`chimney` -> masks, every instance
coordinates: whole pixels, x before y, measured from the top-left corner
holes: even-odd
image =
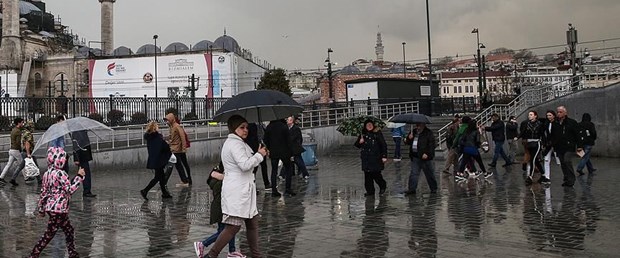
[[[0,51],[0,62],[5,65],[10,69],[21,70],[22,52],[20,30],[20,14],[19,10],[20,2],[19,0],[3,0],[2,11],[3,16],[2,27],[2,35]],[[0,67],[1,70],[7,67]]]
[[[113,5],[117,0],[98,0],[101,4],[101,36],[102,52],[106,55],[111,55],[114,50],[114,44],[113,9]]]

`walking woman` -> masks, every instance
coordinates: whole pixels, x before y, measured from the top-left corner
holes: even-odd
[[[157,122],[151,121],[147,126],[144,136],[147,142],[148,157],[147,164],[147,169],[153,169],[155,172],[154,177],[145,188],[140,191],[142,197],[146,200],[148,200],[147,195],[150,189],[159,183],[162,194],[162,198],[172,198],[166,187],[167,181],[164,170],[172,154],[169,145],[164,139],[161,133],[158,132],[159,128]]]
[[[467,126],[463,136],[460,137],[460,144],[462,147],[462,157],[459,166],[459,170],[458,177],[468,178],[468,174],[465,171],[466,166],[474,167],[473,162],[474,160],[479,164],[480,170],[486,177],[492,175],[487,172],[483,162],[480,154],[479,149],[481,145],[481,136],[479,128],[476,120],[472,119]]]
[[[221,155],[221,160],[225,171],[222,187],[221,206],[222,204],[222,223],[226,224],[224,228],[208,253],[206,257],[217,257],[221,251],[235,235],[239,231],[242,224],[246,225],[246,235],[251,254],[251,257],[262,257],[258,245],[258,211],[256,203],[256,186],[254,180],[253,169],[259,165],[264,159],[267,154],[266,148],[261,145],[255,154],[244,141],[248,135],[248,123],[245,118],[238,115],[233,115],[228,120],[228,128],[230,133],[222,148]]]
[[[354,146],[361,149],[360,153],[362,165],[362,169],[364,173],[364,183],[366,192],[364,196],[375,196],[375,190],[374,183],[379,184],[379,194],[384,194],[387,187],[387,183],[383,178],[381,172],[384,168],[384,164],[387,160],[387,145],[383,136],[383,135],[374,124],[372,120],[366,120],[364,123],[364,128],[362,129],[362,133],[355,142]]]
[[[544,140],[543,144],[544,148],[543,152],[544,160],[544,174],[540,178],[538,182],[542,184],[548,185],[551,183],[550,178],[550,165],[552,157],[556,156],[553,146],[557,140],[557,128],[556,113],[552,110],[548,110],[546,113],[546,118],[543,129],[544,129]]]
[[[54,237],[59,228],[63,230],[66,236],[67,246],[69,257],[79,257],[74,245],[74,229],[71,224],[68,217],[69,209],[69,202],[73,193],[77,190],[80,184],[84,179],[85,172],[83,168],[80,168],[75,177],[70,181],[68,174],[63,169],[67,160],[67,155],[63,148],[57,147],[50,147],[47,152],[48,166],[48,171],[43,175],[42,189],[38,205],[39,216],[43,217],[47,214],[49,217],[47,229],[30,254],[31,258],[39,257],[41,253],[46,246]]]
[[[527,176],[525,180],[527,185],[532,185],[532,179],[536,167],[541,173],[544,170],[540,162],[540,159],[542,155],[542,142],[544,135],[545,128],[542,122],[538,118],[537,112],[532,110],[528,114],[528,119],[527,123],[522,124],[522,128],[520,130],[521,134],[520,138],[525,142],[525,146],[529,155],[529,163],[527,167]]]

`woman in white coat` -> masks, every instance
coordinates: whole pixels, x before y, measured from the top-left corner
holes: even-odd
[[[262,257],[258,247],[258,212],[256,202],[256,186],[254,180],[253,169],[259,165],[264,159],[267,154],[267,150],[264,146],[260,146],[257,152],[253,153],[252,149],[243,141],[248,135],[248,123],[242,116],[234,115],[228,119],[228,128],[230,133],[222,148],[221,157],[225,172],[222,189],[222,198],[221,202],[223,215],[222,219],[222,223],[226,224],[224,229],[220,234],[212,248],[207,255],[207,257],[217,257],[221,251],[235,235],[239,231],[242,224],[245,224],[247,236],[248,244],[253,257]]]

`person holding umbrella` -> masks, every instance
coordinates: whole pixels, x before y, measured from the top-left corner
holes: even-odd
[[[89,164],[89,162],[93,160],[91,147],[89,138],[86,130],[81,130],[83,131],[78,131],[71,134],[72,141],[74,142],[74,164],[79,167],[84,169],[85,173],[85,178],[83,184],[83,197],[96,197],[96,195],[91,192],[92,179],[91,178],[91,170]]]
[[[354,145],[356,147],[360,149],[360,154],[362,169],[364,173],[364,184],[366,192],[364,196],[375,196],[375,190],[374,183],[378,184],[379,188],[379,194],[381,195],[385,193],[387,188],[387,184],[380,172],[384,169],[384,165],[387,161],[387,145],[383,136],[383,135],[375,125],[372,120],[368,119],[363,123],[362,133],[358,137]]]
[[[409,195],[416,194],[418,179],[421,170],[424,172],[427,182],[432,193],[436,193],[438,188],[434,168],[433,159],[435,155],[435,151],[436,145],[435,138],[431,130],[427,128],[425,123],[416,123],[416,128],[410,132],[405,140],[405,144],[411,145],[409,155],[411,162],[411,172],[409,178],[408,190],[404,194]]]
[[[248,244],[253,257],[262,257],[258,245],[259,238],[258,233],[258,213],[255,182],[253,173],[253,169],[259,165],[267,155],[267,150],[264,146],[260,146],[256,153],[244,142],[248,135],[248,123],[246,119],[238,115],[233,115],[228,120],[228,128],[230,132],[222,148],[221,155],[221,161],[223,165],[225,173],[222,183],[221,202],[222,210],[222,223],[226,224],[224,228],[205,257],[218,257],[220,251],[224,248],[240,229],[241,225],[245,223]]]
[[[272,196],[277,197],[282,195],[277,190],[277,180],[278,164],[281,160],[283,164],[282,172],[284,173],[285,181],[285,194],[292,196],[297,195],[292,189],[292,182],[293,164],[291,160],[293,156],[292,143],[292,139],[287,124],[281,119],[270,122],[265,131],[265,143],[270,152],[270,155],[272,171],[271,176]]]
[[[152,121],[147,125],[144,137],[147,142],[147,150],[149,155],[147,162],[147,169],[153,169],[155,172],[154,177],[144,189],[140,190],[141,196],[146,200],[148,200],[147,195],[150,189],[159,183],[162,194],[162,198],[172,198],[166,187],[167,181],[164,170],[172,154],[169,146],[159,131],[158,122]]]

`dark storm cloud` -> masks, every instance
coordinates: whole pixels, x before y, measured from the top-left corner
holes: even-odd
[[[402,58],[401,42],[407,42],[407,59],[423,59],[427,58],[425,0],[315,0],[311,1],[291,0],[234,0],[222,1],[188,0],[167,1],[159,0],[118,0],[115,5],[115,46],[125,45],[135,50],[143,44],[152,42],[152,34],[159,34],[162,46],[177,41],[192,45],[203,39],[213,40],[222,35],[225,26],[229,35],[235,37],[243,48],[251,49],[255,55],[288,69],[303,68],[314,68],[322,66],[328,46],[334,49],[333,59],[343,66],[358,58],[374,58],[374,47],[378,25],[383,35],[386,60],[398,60]],[[490,49],[505,47],[516,49],[564,43],[567,24],[572,22],[579,30],[581,41],[620,37],[617,14],[620,10],[620,0],[520,0],[516,1],[494,0],[429,0],[431,17],[433,57],[451,55],[470,56],[475,50],[475,35],[470,33],[473,27],[479,28],[481,40]],[[47,1],[49,10],[62,17],[63,22],[88,40],[99,40],[99,3],[95,0],[63,0],[59,1]],[[596,48],[620,46],[620,41],[582,47]]]

